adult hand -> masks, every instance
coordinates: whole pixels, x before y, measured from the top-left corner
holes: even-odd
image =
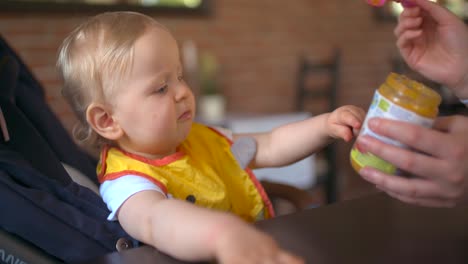
[[[468,118],[459,116],[437,118],[433,129],[427,128],[399,121],[377,118],[371,119],[368,127],[378,134],[400,141],[414,150],[404,149],[389,145],[368,136],[359,137],[357,142],[359,149],[372,153],[395,165],[402,170],[412,175],[409,177],[390,175],[369,167],[362,168],[359,173],[365,179],[388,194],[404,202],[426,206],[445,207],[452,207],[456,205],[468,205],[468,140],[466,136],[468,132]]]
[[[432,80],[443,84],[453,90],[458,97],[463,99],[468,98],[468,31],[463,21],[455,15],[443,7],[427,0],[410,0],[414,3],[415,7],[408,7],[401,13],[398,24],[394,31],[397,38],[397,45],[403,58],[411,68]]]

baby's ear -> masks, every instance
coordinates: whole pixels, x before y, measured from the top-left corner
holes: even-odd
[[[119,139],[123,134],[123,132],[117,121],[116,122],[111,114],[109,109],[105,106],[101,104],[92,103],[87,109],[86,113],[86,117],[88,122],[94,131],[100,135],[105,138],[113,141]]]

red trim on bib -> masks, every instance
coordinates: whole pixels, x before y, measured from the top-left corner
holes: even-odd
[[[271,218],[275,217],[275,214],[273,206],[266,192],[261,184],[256,177],[253,172],[250,168],[246,168],[248,169],[244,169],[247,173],[257,189],[268,211]],[[207,127],[222,137],[226,139],[229,143],[231,146],[234,142],[228,138],[223,134],[214,128],[210,127]]]
[[[176,152],[168,156],[166,156],[160,159],[150,159],[137,154],[131,153],[119,148],[114,148],[118,151],[119,151],[125,155],[141,162],[155,166],[162,166],[167,165],[182,158],[185,154],[182,152]]]

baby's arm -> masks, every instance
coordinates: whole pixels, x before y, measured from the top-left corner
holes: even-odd
[[[269,236],[259,231],[239,218],[230,214],[199,207],[184,201],[173,199],[167,199],[160,193],[156,191],[141,191],[129,197],[120,208],[118,212],[118,218],[124,229],[135,238],[181,260],[194,261],[217,259],[221,263],[284,263],[302,263],[302,261],[279,248],[275,241]]]
[[[318,151],[333,141],[334,139],[339,138],[349,141],[360,127],[364,118],[365,114],[364,110],[354,106],[343,106],[330,113],[320,115],[298,122],[292,123],[278,127],[269,132],[248,134],[239,134],[233,135],[234,140],[240,137],[249,136],[255,138],[257,145],[257,152],[250,166],[251,168],[273,167],[287,165],[300,160]]]

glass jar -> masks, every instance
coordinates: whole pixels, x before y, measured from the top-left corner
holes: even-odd
[[[395,73],[390,73],[383,84],[376,90],[361,130],[359,136],[368,135],[376,138],[386,143],[405,148],[406,146],[399,142],[376,134],[368,128],[367,122],[370,118],[379,117],[409,122],[426,127],[431,127],[438,113],[438,107],[441,101],[440,95],[436,92],[422,84],[406,77]],[[358,173],[361,168],[366,166],[370,166],[389,174],[395,174],[397,169],[394,165],[372,154],[359,152],[355,144],[351,151],[350,158],[352,166]]]

